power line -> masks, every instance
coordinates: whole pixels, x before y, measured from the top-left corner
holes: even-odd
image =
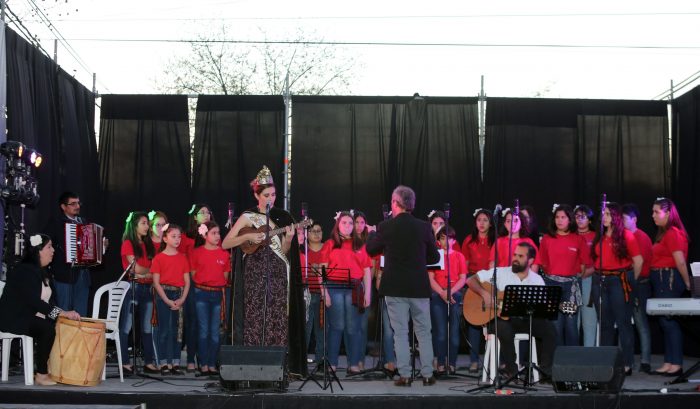
[[[670,88],[662,92],[653,98],[651,99],[660,99],[662,100],[670,97],[672,93],[675,93],[683,89],[692,84],[700,78],[700,70],[699,70],[678,83],[677,85],[674,85],[672,89]]]
[[[664,46],[642,45],[609,45],[581,44],[545,44],[473,43],[462,43],[428,42],[423,43],[411,42],[366,42],[344,41],[274,40],[232,40],[228,39],[218,40],[192,39],[149,39],[145,38],[131,39],[101,38],[74,38],[69,41],[115,42],[188,43],[202,43],[262,44],[283,45],[329,45],[352,46],[396,46],[400,47],[407,46],[430,47],[483,47],[506,48],[561,48],[604,49],[635,49],[688,50],[700,49],[700,45],[696,46]]]
[[[10,13],[13,18],[11,21],[25,37],[27,41],[28,41],[35,46],[49,58],[50,58],[48,52],[44,49],[36,38],[32,34],[30,30],[24,25],[22,21],[14,12],[6,2],[5,4],[5,9]]]

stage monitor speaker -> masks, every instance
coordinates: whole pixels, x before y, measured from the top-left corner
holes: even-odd
[[[250,346],[222,345],[219,350],[220,376],[223,384],[237,389],[249,387],[254,388],[273,386],[280,387],[286,383],[284,372],[286,357],[286,347],[264,346]]]
[[[580,392],[619,393],[625,377],[622,355],[618,347],[595,347],[561,346],[555,350],[552,371],[552,382],[556,392]]]

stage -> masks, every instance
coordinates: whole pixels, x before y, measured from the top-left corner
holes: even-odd
[[[193,375],[145,378],[131,377],[120,383],[115,366],[108,369],[108,379],[99,386],[85,387],[62,385],[48,387],[24,386],[22,372],[13,372],[8,382],[0,383],[0,408],[13,407],[35,407],[39,404],[52,405],[88,405],[108,408],[129,407],[145,404],[147,408],[217,408],[221,407],[244,408],[304,408],[363,409],[397,407],[404,409],[417,408],[494,408],[526,407],[559,408],[598,408],[633,407],[637,409],[666,407],[697,407],[700,403],[700,393],[696,391],[700,372],[692,376],[689,383],[665,385],[671,378],[644,374],[637,372],[626,378],[620,394],[578,394],[556,393],[550,384],[538,386],[532,391],[521,391],[513,388],[510,396],[495,395],[492,390],[470,393],[466,391],[480,385],[476,379],[462,378],[439,380],[435,386],[423,386],[420,378],[410,387],[397,387],[389,380],[364,379],[360,377],[345,378],[343,368],[338,372],[343,390],[334,382],[333,391],[321,390],[314,382],[309,382],[300,391],[301,381],[293,381],[286,392],[266,391],[245,391],[233,392],[222,388],[216,378],[198,378]],[[690,368],[698,359],[686,358],[684,368]],[[661,363],[662,356],[653,356],[652,368]],[[375,364],[369,358],[367,363],[370,367]],[[661,388],[669,388],[666,393],[661,393]]]

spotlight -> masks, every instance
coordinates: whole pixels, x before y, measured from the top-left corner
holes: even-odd
[[[42,162],[42,155],[34,149],[27,149],[21,142],[15,141],[8,141],[0,144],[0,155],[4,156],[6,160],[5,167],[5,176],[4,180],[0,180],[0,195],[7,203],[14,204],[23,204],[32,207],[38,203],[39,199],[37,179],[33,176],[33,169],[38,168]]]
[[[10,158],[15,156],[21,158],[23,154],[24,150],[24,146],[21,142],[15,141],[8,141],[0,144],[0,154]]]
[[[29,148],[25,150],[25,154],[24,159],[29,163],[27,164],[37,168],[41,165],[42,161],[42,156],[39,152],[34,149]]]

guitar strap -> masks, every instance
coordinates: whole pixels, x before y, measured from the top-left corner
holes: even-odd
[[[280,236],[271,236],[271,241],[269,246],[274,252],[278,257],[284,261],[287,267],[287,277],[289,280],[290,263],[286,256],[282,251],[282,245]],[[251,222],[256,229],[266,225],[265,215],[253,212],[246,211],[242,215],[246,216]],[[273,223],[272,217],[270,220],[270,229],[274,229],[278,227]]]

